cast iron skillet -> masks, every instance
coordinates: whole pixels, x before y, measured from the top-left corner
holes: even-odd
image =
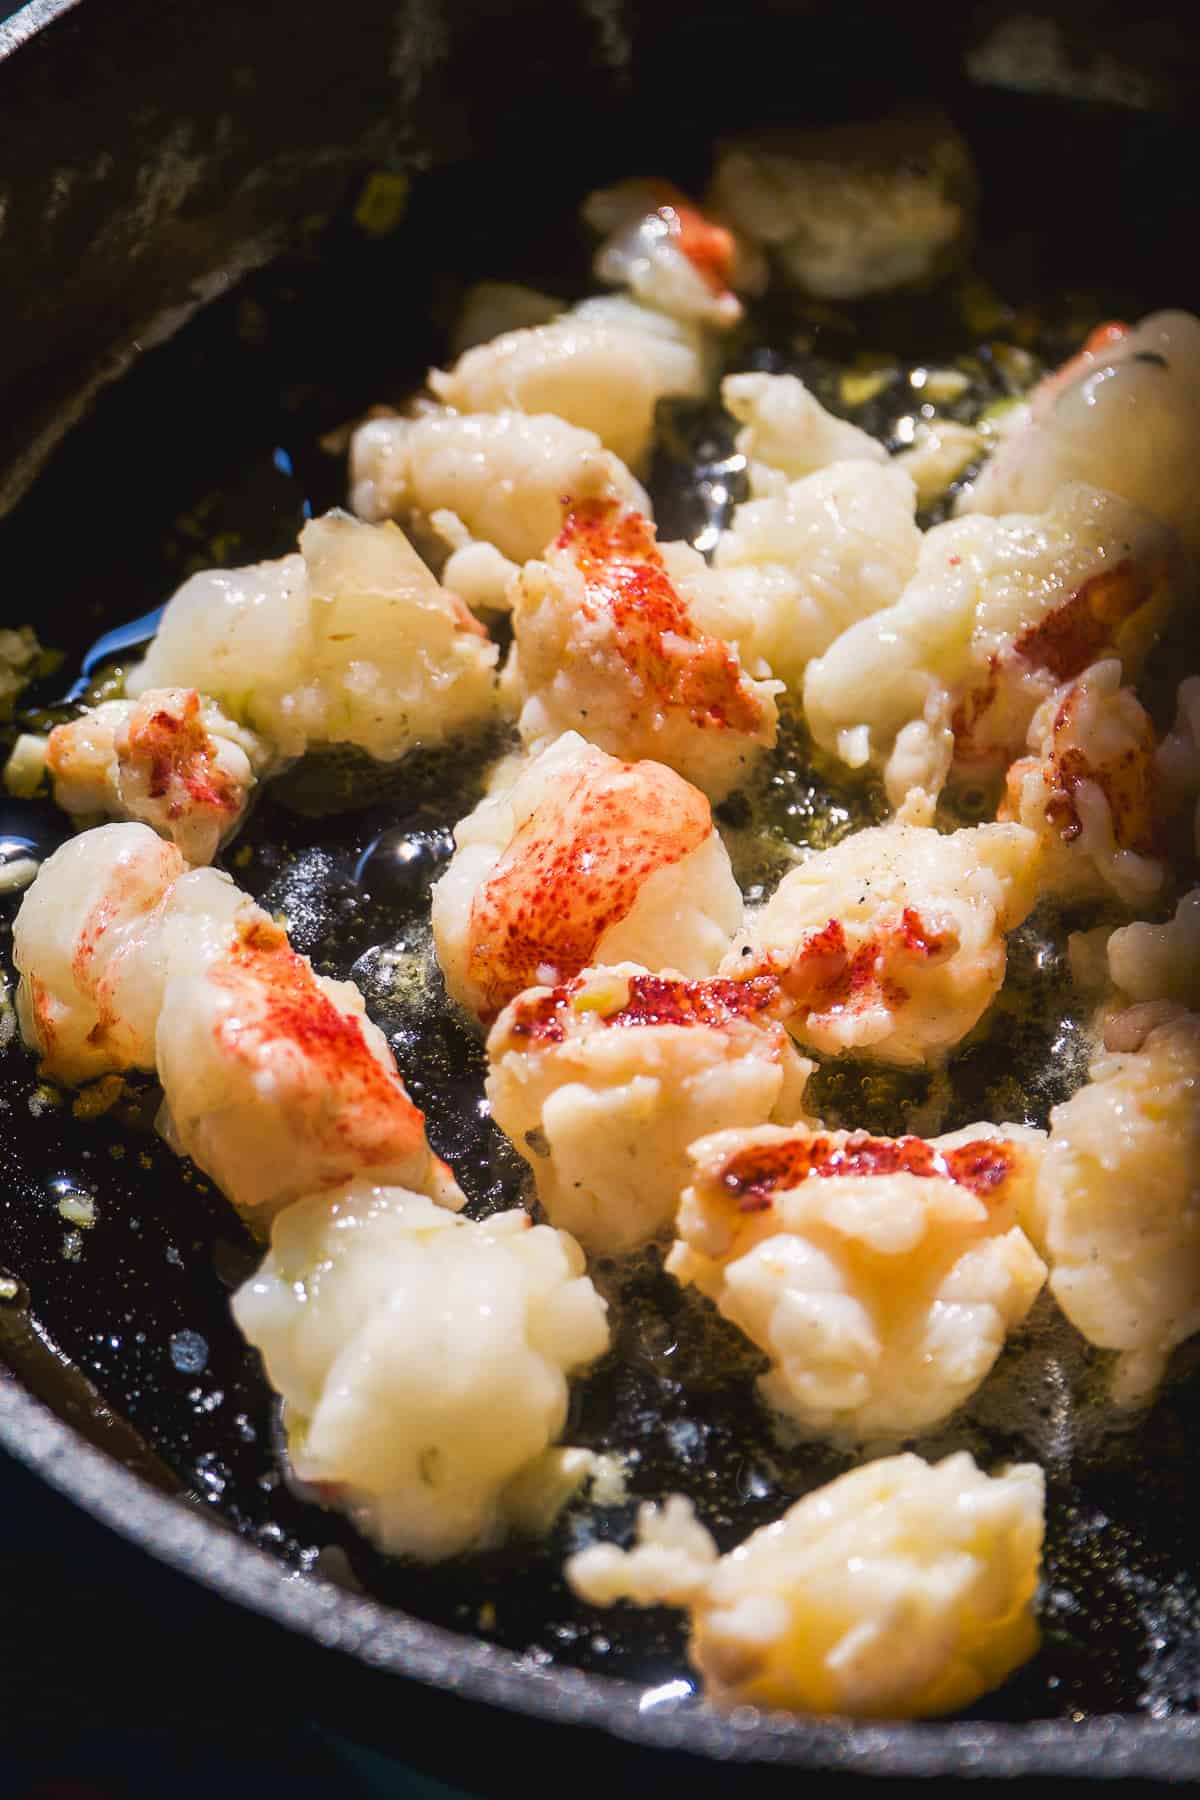
[[[1071,55],[996,63],[1005,9],[981,7],[919,43],[880,7],[744,6],[698,16],[673,4],[548,6],[347,3],[305,29],[293,6],[35,2],[0,29],[0,306],[0,495],[14,513],[0,532],[6,623],[30,619],[69,656],[51,699],[101,632],[154,606],[195,561],[245,561],[287,549],[305,512],[340,498],[342,468],[318,449],[320,433],[415,376],[434,356],[461,280],[484,272],[568,288],[585,276],[570,209],[595,178],[658,167],[686,182],[721,129],[773,119],[877,115],[897,98],[942,100],[968,132],[984,173],[984,255],[1017,299],[1090,285],[1124,311],[1195,302],[1177,259],[1196,67],[1173,43],[1170,19],[1143,22],[1132,65],[1113,62],[1103,7],[1059,8]],[[0,1380],[0,1432],[6,1445],[97,1516],[217,1590],[364,1664],[512,1714],[707,1758],[855,1772],[1185,1776],[1197,1771],[1200,1616],[1183,1501],[1195,1464],[1195,1356],[1134,1439],[1116,1443],[1082,1483],[1054,1469],[1056,1529],[1047,1652],[965,1722],[863,1727],[679,1705],[680,1625],[669,1613],[587,1625],[554,1576],[570,1526],[540,1561],[517,1549],[436,1573],[391,1568],[277,1483],[270,1395],[227,1318],[226,1291],[254,1258],[221,1199],[186,1177],[135,1116],[85,1121],[42,1101],[31,1064],[13,1052],[5,1062],[0,1188],[5,1266],[22,1281],[17,1303],[0,1310],[0,1344],[16,1375]],[[372,988],[372,924],[413,934],[452,819],[440,765],[427,765],[335,822],[313,818],[303,781],[256,812],[242,881],[288,911],[296,946]],[[758,1445],[738,1372],[687,1402],[654,1341],[588,1385],[574,1433],[601,1443],[606,1418],[641,1452],[649,1491],[686,1479],[737,1483],[741,1532],[787,1503]],[[374,995],[440,1149],[457,1163],[478,1208],[513,1197],[517,1163],[468,1103],[479,1055],[445,1011],[395,1012]],[[98,1226],[71,1239],[54,1203],[72,1183],[98,1193]],[[982,77],[1098,90],[1107,100],[1015,96]],[[379,171],[412,179],[402,229],[372,235],[399,191]],[[47,845],[61,825],[29,810],[0,824]],[[666,1315],[670,1295],[647,1276],[642,1316]],[[666,473],[661,493],[683,522],[693,498]],[[687,1317],[669,1321],[686,1354]]]

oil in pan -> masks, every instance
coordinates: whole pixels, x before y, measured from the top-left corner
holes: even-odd
[[[221,1519],[298,1570],[318,1568],[420,1616],[546,1662],[566,1663],[680,1693],[693,1685],[678,1614],[613,1609],[598,1619],[561,1581],[563,1556],[592,1537],[627,1533],[639,1498],[684,1491],[724,1548],[850,1464],[833,1450],[782,1446],[756,1396],[757,1355],[696,1293],[669,1280],[654,1252],[595,1272],[614,1310],[614,1349],[576,1391],[570,1441],[626,1458],[629,1492],[617,1503],[569,1508],[549,1537],[426,1569],[380,1557],[336,1514],[313,1506],[281,1478],[276,1402],[229,1316],[228,1295],[256,1263],[256,1247],[213,1187],[154,1136],[155,1084],[111,1078],[71,1096],[38,1079],[11,1014],[10,895],[2,901],[7,1007],[0,1013],[4,1267],[0,1274],[0,1349],[33,1390],[154,1481],[196,1493]],[[1150,1412],[1122,1429],[1105,1412],[1101,1364],[1043,1300],[968,1407],[913,1448],[930,1457],[966,1447],[987,1464],[1031,1454],[1048,1470],[1048,1526],[1040,1654],[974,1714],[1013,1720],[1139,1710],[1156,1717],[1196,1707],[1200,1596],[1181,1498],[1197,1475],[1194,1348]],[[300,765],[263,798],[225,860],[238,882],[278,917],[320,973],[354,979],[391,1043],[438,1152],[453,1164],[476,1216],[529,1198],[525,1166],[486,1114],[482,1048],[445,998],[428,928],[428,890],[450,854],[452,825],[474,804],[497,739],[413,758],[389,773],[332,754]],[[283,553],[304,517],[341,499],[342,465],[320,447],[329,428],[379,397],[376,370],[349,357],[329,385],[296,383],[297,347],[328,323],[347,257],[376,255],[338,241],[329,256],[275,269],[210,311],[154,360],[154,380],[186,399],[216,366],[244,391],[247,453],[232,460],[218,431],[192,445],[137,509],[133,547],[100,562],[86,607],[61,606],[68,665],[43,681],[24,723],[45,725],[59,696],[115,692],[127,647],[103,630],[152,607],[192,568]],[[1066,918],[1040,908],[1012,938],[1007,988],[987,1024],[958,1050],[945,1079],[824,1064],[812,1082],[813,1107],[833,1126],[941,1131],[987,1116],[1038,1124],[1082,1079],[1088,1024],[1068,977],[1066,931],[1098,922],[1095,908]],[[738,349],[736,366],[797,370],[828,404],[893,444],[912,428],[930,366],[956,369],[952,414],[967,423],[1007,399],[1072,342],[1073,320],[1050,320],[1025,343],[981,342],[943,292],[893,314],[880,305],[838,322],[764,315]],[[824,847],[887,812],[876,788],[832,771],[788,717],[771,761],[718,815],[746,894],[761,899],[799,848]],[[745,491],[729,419],[708,407],[668,408],[650,486],[664,534],[703,543]],[[158,405],[144,369],[108,399],[66,452],[16,526],[29,544],[49,520],[53,496],[118,432],[135,442]],[[11,803],[3,821],[4,859],[45,854],[65,828],[48,806]],[[982,816],[987,797],[963,791],[950,799],[963,823]],[[113,495],[100,484],[82,519],[99,533]],[[437,353],[427,320],[414,354]]]

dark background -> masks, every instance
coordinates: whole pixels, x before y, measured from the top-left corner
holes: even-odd
[[[357,1742],[336,1713],[338,1700],[317,1659],[281,1628],[241,1612],[122,1541],[0,1452],[0,1800],[239,1800],[285,1794],[289,1800],[458,1800],[461,1794]],[[407,1709],[421,1704],[421,1695],[394,1682],[396,1743],[404,1743]]]

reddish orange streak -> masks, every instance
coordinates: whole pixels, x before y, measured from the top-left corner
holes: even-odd
[[[320,986],[309,962],[291,949],[284,934],[274,925],[260,921],[243,934],[213,971],[213,980],[235,993],[237,1005],[217,1028],[223,1049],[243,1062],[258,1063],[276,1046],[287,1045],[299,1052],[307,1066],[299,1079],[304,1090],[319,1090],[323,1100],[320,1128],[351,1152],[356,1163],[381,1164],[424,1151],[424,1115],[411,1103],[396,1072],[388,1068],[371,1052],[360,1018],[342,1013]]]
[[[1046,669],[1060,682],[1076,677],[1105,650],[1113,647],[1118,628],[1150,599],[1154,584],[1151,574],[1126,558],[1112,568],[1100,571],[1086,580],[1069,599],[1014,640],[1014,652],[1032,665]]]
[[[593,619],[608,615],[615,629],[618,653],[643,690],[658,706],[682,709],[697,727],[753,733],[762,728],[763,709],[744,677],[738,658],[728,644],[699,630],[670,580],[657,547],[653,526],[637,511],[622,509],[616,500],[568,501],[564,527],[555,547],[568,551],[585,580],[584,612]]]
[[[654,187],[658,215],[669,227],[681,250],[714,293],[719,294],[729,289],[736,256],[736,244],[731,232],[711,221],[668,182],[655,182]]]
[[[808,1178],[859,1177],[904,1173],[923,1178],[940,1177],[967,1187],[981,1197],[987,1197],[1005,1182],[1015,1163],[1015,1147],[1008,1140],[979,1140],[942,1152],[918,1137],[876,1138],[856,1133],[840,1144],[825,1136],[793,1138],[774,1144],[752,1146],[733,1155],[716,1180],[739,1201],[739,1211],[757,1211],[769,1206],[772,1192],[795,1188]]]
[[[977,730],[995,703],[999,686],[999,657],[993,652],[988,659],[987,674],[982,682],[962,695],[953,710],[950,723],[955,742],[955,754],[964,760],[981,758],[981,747],[976,741]]]
[[[1130,334],[1131,328],[1127,323],[1120,321],[1109,321],[1096,326],[1084,342],[1083,350],[1085,354],[1098,355]]]
[[[683,859],[704,842],[712,828],[710,805],[699,792],[665,767],[649,762],[634,764],[614,763],[584,770],[564,792],[552,795],[517,834],[472,903],[470,930],[470,972],[484,993],[484,1018],[490,1018],[522,991],[545,980],[568,981],[589,964],[600,937],[630,912],[648,876]]]
[[[640,975],[630,979],[628,1000],[621,1009],[605,1014],[588,1014],[605,1027],[676,1026],[705,1026],[719,1029],[739,1019],[754,1018],[767,1012],[780,1000],[780,983],[769,975],[745,981],[718,979],[689,981],[654,975]],[[546,1042],[561,1042],[566,1034],[563,1015],[585,983],[577,979],[535,999],[518,1001],[510,1029],[511,1037]]]
[[[1047,773],[1051,794],[1046,806],[1046,818],[1067,844],[1080,837],[1083,827],[1078,806],[1078,792],[1086,782],[1098,787],[1107,802],[1115,842],[1119,847],[1149,856],[1158,847],[1161,825],[1155,756],[1156,740],[1151,719],[1143,713],[1137,739],[1117,756],[1095,763],[1078,743],[1060,746],[1060,741],[1070,730],[1081,695],[1075,686],[1063,698],[1054,720],[1053,744]],[[1027,765],[1017,764],[1017,772]]]
[[[806,936],[787,967],[780,972],[782,989],[797,1011],[805,1015],[838,1011],[861,1012],[880,1002],[894,1012],[910,998],[907,990],[890,974],[889,963],[931,960],[953,951],[956,946],[950,935],[936,931],[914,907],[905,908],[898,920],[884,922],[851,951],[842,923],[835,918]]]
[[[1031,396],[1036,412],[1040,410],[1039,402],[1046,403],[1062,390],[1072,385],[1090,370],[1098,358],[1129,334],[1131,326],[1119,321],[1109,321],[1094,328],[1085,341],[1081,349],[1041,380]]]
[[[199,694],[193,689],[183,694],[180,713],[161,708],[150,713],[143,707],[136,708],[129,720],[127,757],[146,764],[149,796],[158,800],[169,796],[167,816],[178,819],[187,805],[236,815],[242,801],[236,783],[216,765],[212,741],[201,720]]]
[[[947,934],[935,932],[922,918],[919,912],[911,907],[906,907],[902,912],[899,940],[910,954],[917,957],[930,958],[937,956],[947,945]]]

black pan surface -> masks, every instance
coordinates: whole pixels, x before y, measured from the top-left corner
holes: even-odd
[[[830,1453],[784,1456],[773,1447],[752,1387],[755,1364],[648,1262],[625,1279],[618,1350],[581,1388],[570,1439],[639,1453],[629,1504],[603,1515],[569,1512],[545,1547],[523,1545],[423,1571],[378,1557],[338,1518],[295,1496],[280,1478],[275,1403],[228,1314],[227,1293],[254,1266],[255,1250],[222,1199],[150,1131],[150,1084],[98,1118],[40,1084],[30,1060],[11,1043],[0,1061],[0,1263],[20,1284],[0,1310],[0,1347],[17,1380],[0,1382],[0,1428],[16,1451],[102,1517],[231,1596],[378,1667],[563,1723],[601,1724],[621,1737],[707,1755],[911,1773],[970,1767],[1096,1773],[1195,1774],[1200,1753],[1200,1593],[1186,1499],[1198,1473],[1194,1428],[1200,1357],[1185,1350],[1171,1383],[1135,1431],[1094,1430],[1096,1370],[1056,1336],[1046,1307],[969,1412],[921,1450],[965,1446],[993,1458],[1032,1450],[1049,1464],[1045,1643],[1040,1655],[966,1721],[922,1728],[716,1715],[692,1699],[677,1616],[586,1609],[558,1573],[564,1553],[595,1530],[625,1533],[638,1496],[689,1490],[724,1544],[845,1465]],[[321,439],[358,409],[400,397],[442,346],[462,281],[474,275],[520,278],[561,292],[580,288],[587,273],[570,209],[593,175],[621,172],[591,150],[566,175],[542,172],[534,206],[513,214],[505,172],[450,166],[415,183],[403,230],[377,240],[355,223],[351,205],[140,363],[75,430],[0,535],[6,623],[30,619],[66,656],[34,703],[58,700],[75,679],[89,647],[111,627],[150,611],[189,570],[289,549],[302,518],[342,499],[343,465]],[[458,1171],[477,1213],[523,1193],[521,1164],[480,1111],[481,1051],[441,999],[435,980],[396,988],[381,965],[380,946],[428,968],[427,888],[494,744],[416,760],[384,780],[342,766],[303,769],[278,785],[230,855],[235,877],[289,917],[293,943],[326,974],[353,975],[389,1036],[437,1148]],[[979,95],[962,122],[984,167],[983,265],[1014,302],[1070,310],[1067,288],[1102,296],[1106,312],[1189,303],[1159,230],[1171,197],[1151,182],[1141,212],[1124,214],[1118,255],[1097,234],[1153,173],[1161,182],[1182,128],[1148,120],[1115,143],[1110,115]],[[1036,919],[1016,945],[1014,979],[1028,1001],[955,1069],[957,1113],[946,1124],[985,1115],[1003,1065],[1025,1073],[1025,1113],[1032,1123],[1077,1079],[1082,1023],[1054,984],[1054,971],[1034,973],[1050,922]],[[654,476],[664,535],[692,529],[703,513],[705,465],[727,452],[718,421],[681,415]],[[774,825],[799,844],[826,826],[831,798],[799,741],[789,740],[759,801]],[[910,356],[943,354],[957,327],[938,302],[859,320],[855,345],[884,345]],[[50,809],[6,806],[0,836],[49,848],[64,829]],[[780,365],[780,320],[766,318],[743,359]],[[98,1203],[85,1233],[57,1206],[81,1187]],[[1057,178],[1032,187],[1013,178],[1014,147],[1026,174],[1056,148]],[[697,165],[685,152],[669,172],[685,181]],[[818,352],[844,358],[847,347],[818,338]]]

